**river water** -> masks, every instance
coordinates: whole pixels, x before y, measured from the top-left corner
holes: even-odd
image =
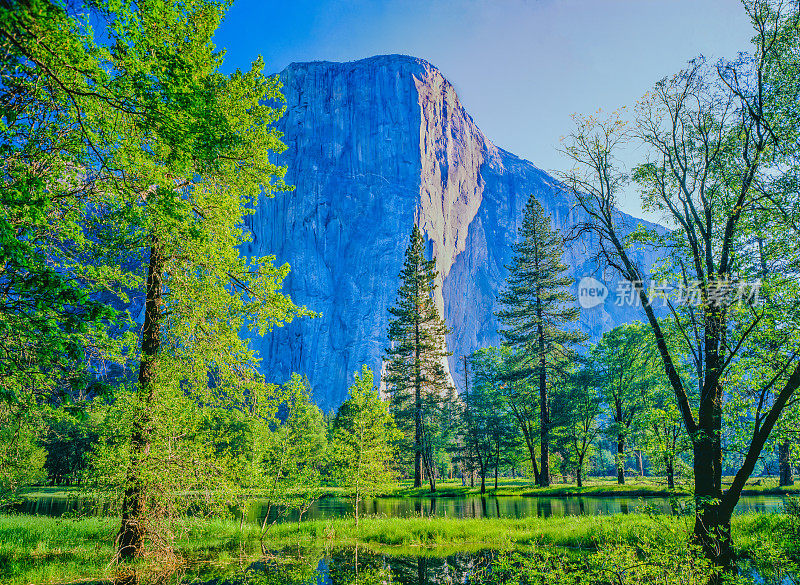
[[[377,515],[387,517],[436,516],[454,518],[495,518],[556,517],[584,515],[609,515],[634,513],[645,508],[666,513],[672,512],[672,503],[666,497],[597,497],[461,496],[449,497],[393,497],[371,498],[360,502],[360,516]],[[16,510],[22,513],[53,516],[62,516],[65,512],[91,514],[98,510],[94,500],[84,497],[53,495],[28,500],[17,506]],[[329,519],[353,516],[353,506],[351,500],[340,498],[324,498],[315,502],[303,518],[308,520]],[[761,496],[743,496],[736,507],[737,512],[775,513],[783,511],[784,496],[775,495]],[[245,518],[255,523],[263,520],[267,505],[266,501],[252,500],[249,505]],[[294,521],[297,517],[289,515],[286,520]]]
[[[371,553],[364,550],[350,548],[335,550],[282,551],[236,569],[210,570],[216,563],[190,563],[190,570],[178,583],[217,585],[283,584],[312,585],[336,585],[394,583],[420,585],[475,582],[473,575],[490,569],[499,552],[487,550],[436,557],[428,553],[422,556],[404,556]],[[459,497],[372,498],[360,503],[360,514],[390,517],[433,516],[453,518],[514,518],[628,514],[646,510],[670,513],[675,502],[663,497],[593,497],[457,496]],[[16,509],[23,513],[58,516],[68,513],[91,514],[101,512],[95,501],[87,498],[52,495],[26,501]],[[303,519],[332,519],[353,516],[352,501],[342,498],[325,498],[315,502]],[[743,496],[737,507],[737,512],[755,512],[767,514],[783,511],[785,498],[778,496]],[[263,521],[267,502],[253,500],[246,511],[246,519],[253,523]],[[283,520],[296,520],[291,515]]]

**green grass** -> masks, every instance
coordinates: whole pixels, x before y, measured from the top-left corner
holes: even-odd
[[[74,520],[37,516],[0,515],[0,567],[4,568],[0,575],[11,583],[59,583],[89,576],[103,577],[107,575],[106,568],[112,557],[112,544],[115,532],[119,524],[116,519],[95,517]]]
[[[23,491],[21,495],[27,499],[33,499],[47,497],[68,497],[84,493],[86,489],[79,486],[34,486]]]
[[[589,551],[610,542],[634,544],[643,540],[685,541],[692,529],[693,518],[633,514],[629,515],[512,519],[395,518],[367,517],[356,528],[353,519],[324,520],[276,525],[268,533],[266,544],[272,550],[350,547],[357,544],[367,550],[382,554],[441,556],[484,549],[524,549],[538,545],[551,545]],[[114,569],[108,564],[113,555],[112,544],[118,525],[118,519],[94,517],[73,520],[38,516],[0,515],[0,581],[14,585],[25,583],[65,583],[88,579],[111,578]],[[193,565],[206,563],[221,566],[259,557],[258,526],[247,524],[241,532],[237,521],[190,518],[180,523],[177,549]],[[748,514],[734,517],[733,526],[734,542],[743,555],[780,532],[787,518],[781,514],[768,515]]]
[[[501,479],[498,483],[498,489],[494,490],[494,483],[487,478],[486,495],[507,496],[561,497],[574,496],[604,497],[623,496],[637,497],[679,495],[691,495],[694,483],[685,479],[678,480],[675,490],[669,490],[665,478],[655,477],[627,477],[625,485],[618,485],[616,477],[591,477],[584,481],[584,486],[580,489],[573,483],[562,483],[555,481],[550,487],[537,487],[528,479]],[[790,487],[779,487],[777,478],[754,478],[748,481],[742,495],[780,495],[800,493],[800,482]],[[442,497],[451,497],[473,495],[480,495],[480,486],[463,486],[460,480],[438,481],[436,495]],[[385,495],[399,497],[416,497],[433,495],[427,485],[414,489],[410,481],[404,481],[387,490]],[[723,486],[727,487],[733,482],[733,477],[723,477]]]
[[[548,545],[589,550],[608,542],[621,542],[632,544],[655,535],[665,540],[686,540],[692,532],[694,517],[658,516],[631,514],[625,515],[511,519],[460,519],[427,517],[405,518],[364,518],[357,529],[352,519],[322,520],[276,526],[271,537],[278,546],[308,545],[322,541],[334,546],[364,545],[368,549],[389,554],[407,554],[411,551],[435,550],[437,555],[466,550],[521,548],[538,545]],[[732,528],[735,540],[743,553],[759,541],[768,537],[787,521],[783,514],[744,514],[735,516]]]
[[[574,484],[554,482],[551,486],[543,488],[535,486],[529,479],[504,479],[498,482],[498,489],[495,491],[493,482],[487,482],[486,494],[500,496],[525,496],[556,497],[580,495],[587,496],[611,496],[624,495],[634,497],[690,493],[691,486],[683,485],[672,491],[668,490],[665,482],[661,482],[656,478],[629,478],[625,485],[618,485],[615,478],[591,478],[584,482],[584,486],[580,489]],[[436,496],[451,497],[471,495],[480,495],[480,486],[463,486],[460,481],[442,481],[437,484]],[[386,495],[402,497],[407,496],[428,496],[432,495],[427,485],[415,489],[408,482],[398,485]]]
[[[503,496],[560,497],[576,496],[597,497],[629,496],[634,497],[681,495],[691,495],[693,487],[692,481],[684,479],[679,480],[674,490],[668,490],[665,478],[653,477],[627,477],[625,485],[618,485],[616,477],[592,477],[585,480],[583,488],[578,488],[575,484],[554,482],[551,486],[544,488],[536,487],[530,479],[517,479],[501,478],[498,484],[498,490],[494,490],[494,483],[487,478],[486,495]],[[783,495],[800,493],[800,481],[789,487],[779,487],[777,477],[755,478],[748,481],[742,495]],[[415,489],[411,480],[405,480],[386,487],[379,497],[429,497],[433,495],[427,484]],[[33,499],[45,497],[68,497],[78,495],[92,496],[78,487],[34,487],[21,494],[25,499]],[[444,480],[437,483],[436,497],[451,497],[480,495],[480,483],[473,487],[463,486],[460,480]],[[323,488],[321,497],[346,497],[350,494],[346,488],[332,486]],[[729,486],[733,477],[723,477],[723,487]],[[257,499],[261,494],[254,492],[247,494]]]

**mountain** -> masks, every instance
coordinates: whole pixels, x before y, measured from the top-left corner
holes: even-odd
[[[478,348],[499,343],[496,294],[502,288],[527,197],[535,195],[563,233],[581,218],[553,178],[532,164],[494,145],[478,128],[462,106],[452,85],[427,61],[407,56],[385,55],[347,63],[322,62],[294,63],[281,72],[287,112],[278,124],[288,148],[276,161],[288,167],[286,181],[296,189],[261,201],[255,214],[247,219],[254,239],[243,251],[249,255],[275,255],[278,263],[292,266],[284,288],[294,301],[320,314],[317,318],[304,318],[251,341],[262,357],[262,370],[269,381],[283,382],[294,371],[308,376],[318,403],[324,409],[335,408],[343,401],[354,373],[365,363],[380,373],[389,318],[388,308],[394,303],[404,253],[413,223],[418,222],[436,259],[440,279],[436,302],[452,332],[447,339],[451,372],[457,384],[463,384],[461,358]],[[637,317],[635,308],[607,303],[582,312],[582,325],[594,340],[611,327]],[[602,276],[589,260],[594,244],[586,238],[569,246],[564,257],[574,277]],[[613,292],[618,282],[609,278],[605,282]]]

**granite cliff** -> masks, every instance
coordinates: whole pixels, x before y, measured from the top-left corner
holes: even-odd
[[[564,232],[579,219],[569,200],[559,190],[555,180],[535,165],[495,146],[478,128],[461,105],[453,87],[434,66],[421,59],[391,54],[347,63],[318,62],[294,63],[280,73],[288,111],[278,124],[288,148],[277,160],[288,167],[286,181],[296,189],[262,201],[248,223],[254,237],[245,254],[275,254],[278,263],[292,266],[284,288],[294,301],[319,313],[317,318],[299,320],[251,343],[263,358],[262,369],[269,381],[283,381],[292,371],[307,375],[322,409],[334,408],[343,401],[353,375],[365,363],[380,373],[389,317],[388,308],[394,303],[403,256],[412,225],[417,222],[427,237],[430,251],[436,258],[440,282],[436,300],[452,332],[448,339],[451,372],[456,383],[464,383],[460,356],[499,341],[496,296],[503,283],[526,200],[533,193]],[[635,317],[635,308],[608,303],[582,312],[582,325],[594,340],[604,331]],[[565,260],[575,277],[599,273],[590,260],[593,242],[583,239],[567,249]],[[614,279],[604,280],[611,290],[617,286]]]

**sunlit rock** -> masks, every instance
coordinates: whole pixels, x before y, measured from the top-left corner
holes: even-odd
[[[578,220],[571,201],[560,192],[554,179],[531,163],[497,147],[479,130],[460,103],[453,86],[429,62],[392,54],[348,63],[317,62],[292,64],[281,73],[287,110],[279,125],[288,149],[277,161],[288,166],[287,180],[296,190],[262,201],[256,214],[249,219],[254,241],[244,250],[249,254],[275,254],[278,262],[292,265],[285,289],[295,302],[320,313],[318,318],[299,320],[251,343],[263,357],[262,370],[269,381],[283,381],[294,371],[308,376],[319,404],[326,410],[340,405],[354,374],[365,363],[380,373],[389,319],[388,308],[394,303],[403,256],[413,223],[417,221],[429,239],[429,250],[436,256],[440,282],[436,301],[453,333],[448,338],[451,374],[458,385],[464,384],[460,356],[499,341],[496,296],[503,283],[526,200],[533,193],[550,213],[556,226],[565,233]],[[637,315],[635,307],[615,306],[612,293],[604,304],[582,312],[582,325],[594,339],[606,330]],[[592,242],[584,239],[569,246],[565,260],[576,278],[592,274],[614,290],[616,279],[604,279],[590,260],[595,250]]]

